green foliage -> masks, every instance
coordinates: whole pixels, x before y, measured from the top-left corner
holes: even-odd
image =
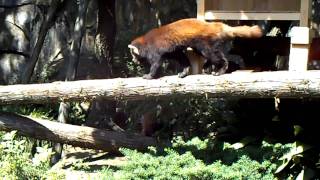
[[[184,138],[199,137],[212,137],[215,128],[217,123],[221,122],[221,115],[219,107],[223,103],[221,99],[208,99],[205,97],[193,97],[184,99],[183,98],[159,99],[152,99],[145,101],[133,101],[127,102],[125,111],[130,115],[130,123],[137,123],[143,113],[150,112],[156,114],[156,121],[161,124],[161,128],[157,134],[160,138],[165,139],[170,139],[175,136],[183,136]]]
[[[79,125],[83,124],[85,121],[87,109],[89,108],[89,102],[81,102],[83,103],[77,102],[71,102],[70,105],[69,117],[69,121],[68,123],[72,124]]]
[[[180,155],[175,151],[171,149],[165,149],[166,156],[158,156],[156,157],[152,154],[143,154],[133,150],[123,149],[122,152],[127,156],[129,161],[121,170],[116,172],[118,176],[122,179],[148,179],[152,178],[165,179],[171,178],[172,179],[178,179],[190,177],[199,177],[199,175],[203,175],[205,172],[205,165],[202,161],[198,160],[189,152]]]
[[[83,171],[90,170],[90,167],[86,164],[85,164],[83,159],[78,159],[72,163],[71,168],[73,170],[81,170]]]
[[[320,170],[319,163],[319,153],[318,149],[313,146],[299,142],[295,142],[295,147],[291,149],[291,151],[287,153],[279,159],[283,162],[281,166],[279,166],[276,172],[277,177],[281,179],[290,179],[288,178],[294,179],[292,178],[301,179],[316,179],[316,177],[319,177],[319,168]]]
[[[55,107],[50,105],[18,105],[20,106],[14,105],[8,105],[6,106],[2,106],[0,107],[0,111],[6,112],[10,112],[34,117],[35,118],[53,119],[56,113],[53,109],[55,109]]]
[[[98,174],[99,180],[101,179],[106,180],[115,180],[116,178],[114,176],[114,170],[109,168],[110,167],[103,167],[105,168],[101,168],[103,169],[97,172]]]
[[[202,140],[198,138],[194,138],[189,141],[184,141],[180,136],[173,141],[171,148],[166,148],[162,151],[160,151],[155,148],[151,147],[148,153],[142,153],[135,150],[121,149],[121,151],[129,161],[124,165],[119,167],[119,171],[113,171],[108,169],[102,177],[107,177],[112,175],[115,179],[263,179],[267,180],[276,178],[273,174],[279,164],[278,159],[293,146],[291,144],[285,145],[277,144],[273,145],[265,143],[258,147],[245,148],[238,150],[233,149],[231,144],[227,144],[222,148],[218,148],[208,140]],[[207,160],[209,159],[213,160],[210,162]],[[211,156],[213,158],[207,158]]]
[[[58,116],[59,104],[52,104],[42,105],[32,104],[30,105],[12,105],[2,106],[0,107],[0,111],[6,112],[10,112],[23,115],[30,116],[36,118],[49,120],[53,120],[57,119]],[[87,108],[82,106],[87,106],[87,103],[71,102],[70,104],[69,119],[69,123],[78,125],[83,123],[85,120],[85,116]]]
[[[16,131],[12,131],[12,132],[4,134],[5,133],[1,133],[0,138],[0,176],[6,179],[44,179],[49,176],[53,178],[50,179],[57,179],[62,176],[52,172],[48,171],[49,169],[49,158],[52,152],[51,149],[46,146],[42,147],[38,147],[36,153],[32,159],[30,159],[30,151],[27,150],[28,142],[27,140],[22,138],[18,140],[16,137]]]

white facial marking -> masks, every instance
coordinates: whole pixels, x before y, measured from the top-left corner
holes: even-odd
[[[128,45],[128,49],[129,47],[135,54],[139,55],[139,51],[138,48],[132,45]]]

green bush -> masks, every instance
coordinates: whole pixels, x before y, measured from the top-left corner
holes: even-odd
[[[149,153],[143,153],[133,150],[125,149],[121,149],[121,152],[125,155],[128,160],[126,164],[119,167],[120,169],[116,171],[109,169],[106,171],[104,177],[109,177],[112,172],[115,179],[267,179],[277,179],[273,174],[279,163],[278,159],[292,147],[292,144],[284,145],[277,144],[273,145],[264,142],[261,146],[249,147],[238,150],[232,149],[230,144],[225,144],[224,148],[217,148],[209,141],[196,138],[186,142],[181,139],[183,138],[175,138],[172,148],[167,148],[162,151],[159,151],[154,148],[149,148]],[[212,158],[208,158],[208,156],[212,156]],[[207,160],[211,159],[211,163]],[[198,153],[204,153],[201,155]]]
[[[24,138],[19,138],[21,139],[16,138],[16,131],[13,131],[9,133],[1,133],[0,136],[0,176],[6,179],[44,179],[50,177],[53,179],[59,179],[61,176],[53,172],[49,172],[49,158],[51,154],[51,149],[44,147],[38,147],[36,153],[32,159],[30,156],[31,152],[27,150],[28,145],[28,141]]]

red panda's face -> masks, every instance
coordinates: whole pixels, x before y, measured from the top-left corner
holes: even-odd
[[[136,53],[131,52],[132,60],[134,63],[139,65],[140,63],[139,59],[139,55],[135,54]]]
[[[139,52],[138,48],[132,45],[128,45],[128,47],[130,50],[131,55],[132,57],[132,61],[136,64],[140,64],[139,57]]]

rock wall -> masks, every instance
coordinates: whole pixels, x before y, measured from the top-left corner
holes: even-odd
[[[25,68],[37,39],[40,27],[50,5],[51,1],[47,0],[0,0],[0,84],[13,84],[18,83],[21,76],[21,72]],[[131,58],[127,49],[127,45],[133,38],[146,32],[152,28],[183,18],[196,17],[196,0],[116,0],[116,12],[117,26],[113,65],[115,76],[127,77],[131,75],[128,69],[128,64]],[[37,82],[43,82],[64,79],[66,58],[68,54],[68,50],[71,44],[71,37],[73,30],[77,9],[77,0],[69,0],[64,9],[57,13],[57,17],[47,34],[32,81]],[[97,8],[96,1],[91,1],[87,15],[87,30],[83,42],[82,52],[78,76],[82,78],[98,78],[101,70],[94,70],[99,64],[96,59],[94,51],[96,27],[97,27]],[[317,0],[313,0],[312,25],[314,28],[319,29],[320,15],[319,10],[320,4]]]
[[[0,84],[14,84],[19,82],[23,68],[25,68],[31,55],[32,50],[35,45],[41,24],[49,8],[51,1],[39,0],[0,0]],[[126,64],[123,59],[127,53],[127,45],[133,37],[159,25],[167,23],[177,19],[188,17],[195,17],[196,11],[195,0],[184,0],[180,1],[170,0],[116,0],[116,8],[117,28],[115,53],[121,60],[118,62],[125,68]],[[71,42],[71,36],[77,11],[77,0],[67,0],[72,2],[66,4],[66,8],[57,14],[57,18],[47,34],[32,81],[43,82],[57,80],[63,80],[65,72],[65,62]],[[93,70],[97,64],[94,54],[94,49],[95,35],[97,24],[97,6],[95,1],[91,1],[87,15],[87,31],[83,41],[82,56],[81,54],[80,65],[86,68],[81,67],[78,76],[82,78],[93,77],[98,77],[98,75],[89,75],[100,73]],[[87,65],[94,65],[88,67]]]

